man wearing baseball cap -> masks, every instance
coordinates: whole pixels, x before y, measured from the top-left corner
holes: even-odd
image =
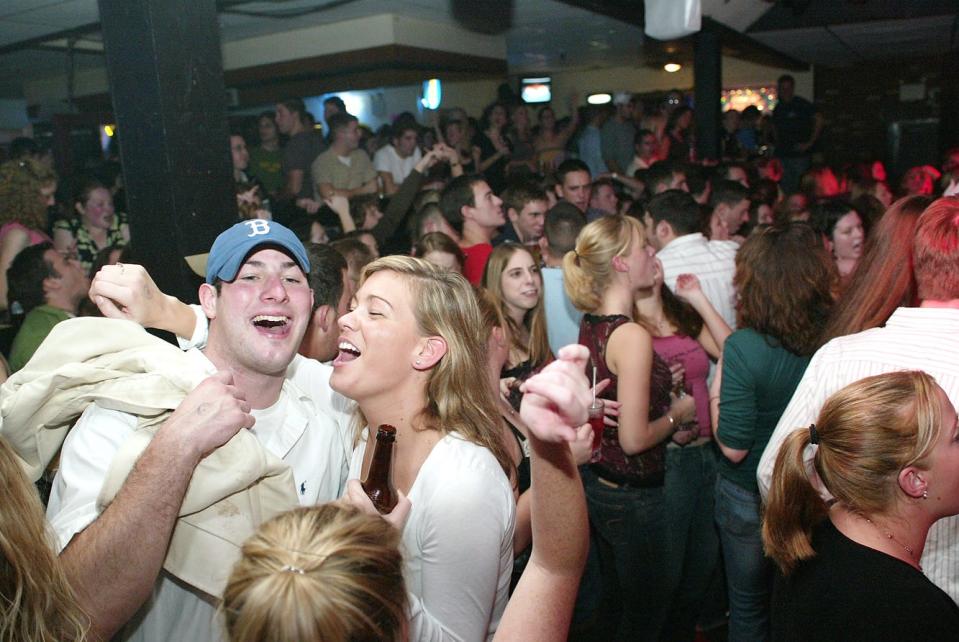
[[[206,276],[198,292],[203,314],[210,320],[207,346],[182,353],[185,365],[207,376],[160,426],[109,503],[102,496],[114,473],[113,467],[143,418],[94,404],[87,408],[65,441],[48,511],[67,574],[100,639],[108,639],[118,632],[123,640],[220,640],[216,598],[202,581],[194,585],[170,574],[170,556],[190,551],[177,551],[177,535],[184,526],[184,498],[192,495],[197,466],[245,429],[256,438],[253,447],[264,461],[280,461],[290,468],[293,483],[283,487],[277,504],[311,505],[339,498],[345,479],[350,445],[332,418],[285,376],[312,313],[312,293],[307,278],[310,268],[305,248],[290,230],[272,221],[246,220],[219,234],[207,256],[190,258],[191,265]],[[250,460],[230,463],[213,485],[228,485],[231,477],[242,475]],[[231,494],[213,504],[224,515],[236,510]],[[120,275],[132,266],[115,266]],[[225,570],[217,567],[210,572],[217,576]]]
[[[624,174],[633,157],[633,144],[636,131],[634,121],[636,103],[632,94],[625,92],[616,92],[613,101],[617,111],[614,116],[606,121],[601,130],[601,145],[603,159],[610,172]]]

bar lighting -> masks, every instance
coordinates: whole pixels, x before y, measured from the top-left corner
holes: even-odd
[[[612,95],[609,93],[597,93],[591,94],[587,97],[587,103],[591,105],[600,105],[609,104],[612,100]]]
[[[667,73],[673,73],[677,72],[682,68],[680,64],[671,62],[665,64],[663,68]]]
[[[442,99],[442,85],[439,79],[434,78],[424,82],[422,88],[422,96],[419,102],[424,109],[435,110],[440,106]]]

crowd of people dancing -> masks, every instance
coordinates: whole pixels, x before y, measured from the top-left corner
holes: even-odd
[[[30,139],[14,140],[0,169],[0,303],[8,330],[0,375],[0,640],[242,641],[361,640],[948,640],[959,626],[959,201],[959,150],[893,178],[878,159],[830,167],[828,123],[784,75],[774,111],[725,111],[720,155],[705,159],[694,137],[694,110],[681,93],[656,103],[622,91],[608,105],[528,106],[506,91],[476,119],[456,107],[418,118],[407,112],[373,133],[334,96],[325,101],[321,127],[297,97],[231,125],[229,142],[239,215],[204,255],[183,257],[197,276],[197,299],[184,302],[160,291],[136,252],[151,241],[131,236],[119,161],[104,159],[78,175],[58,176],[51,156]],[[384,433],[390,435],[389,478],[396,505],[384,511],[367,493]],[[144,329],[175,334],[173,344]]]

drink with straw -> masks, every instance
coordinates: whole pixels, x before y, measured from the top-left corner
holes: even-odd
[[[589,423],[593,431],[592,444],[592,454],[590,459],[590,463],[597,463],[601,458],[601,445],[604,428],[604,405],[603,400],[596,397],[596,388],[597,368],[593,365],[592,372],[592,379],[593,383],[592,392],[592,402],[588,410]]]

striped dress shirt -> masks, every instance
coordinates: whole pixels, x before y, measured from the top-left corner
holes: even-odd
[[[763,497],[767,495],[777,454],[785,438],[795,429],[807,427],[814,422],[828,397],[845,386],[866,377],[899,370],[922,370],[933,376],[955,406],[959,408],[959,310],[942,308],[897,308],[885,326],[832,340],[814,355],[790,402],[777,425],[760,461],[757,478]],[[929,532],[921,563],[927,577],[959,603],[959,516],[940,519]],[[807,449],[806,460],[811,462],[813,449]]]
[[[676,238],[660,250],[656,255],[663,264],[664,282],[671,290],[675,291],[677,277],[681,274],[693,274],[698,277],[703,293],[732,330],[736,330],[735,293],[733,279],[735,272],[735,258],[739,245],[733,241],[709,241],[700,233],[693,233]]]

